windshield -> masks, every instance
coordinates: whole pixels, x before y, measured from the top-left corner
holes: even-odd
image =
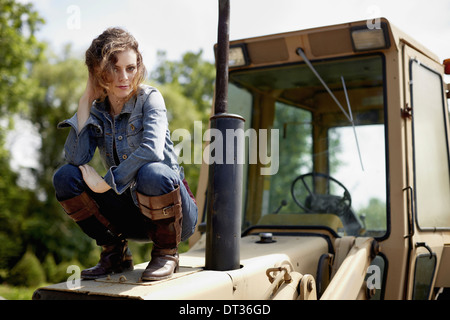
[[[380,237],[385,234],[387,222],[387,188],[384,97],[384,65],[382,55],[355,57],[337,60],[312,62],[313,67],[335,97],[334,99],[311,69],[305,63],[237,71],[230,73],[229,98],[229,112],[240,114],[246,119],[245,128],[257,131],[259,140],[247,141],[247,159],[244,169],[243,230],[256,225],[322,226],[331,229],[339,235],[360,235]],[[249,161],[256,144],[260,157],[257,163]],[[273,137],[263,137],[262,133]],[[263,171],[268,166],[271,170]],[[340,101],[341,107],[335,102]]]

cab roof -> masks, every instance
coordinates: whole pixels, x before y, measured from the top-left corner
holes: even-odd
[[[399,51],[401,43],[405,43],[438,62],[439,60],[437,56],[422,45],[393,25],[385,18],[378,18],[375,25],[369,24],[366,20],[288,32],[230,41],[230,62],[233,57],[232,48],[242,48],[245,59],[245,64],[234,66],[230,63],[230,70],[277,64],[299,62],[303,59],[297,54],[297,49],[301,48],[311,60],[324,59],[348,55],[378,51],[394,50]],[[351,32],[362,29],[382,29],[388,45],[384,48],[378,48],[366,50],[358,50],[355,45]]]

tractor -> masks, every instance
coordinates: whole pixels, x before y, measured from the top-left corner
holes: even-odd
[[[383,18],[359,21],[310,29],[228,41],[229,3],[220,1],[219,36],[215,46],[217,74],[215,96],[204,151],[196,199],[199,206],[199,222],[196,232],[190,239],[190,249],[180,255],[180,270],[168,280],[141,282],[139,276],[147,263],[137,265],[134,270],[91,281],[67,282],[40,288],[33,294],[35,300],[56,299],[214,300],[412,300],[445,299],[450,292],[450,168],[448,103],[449,87],[444,80],[445,74],[450,74],[450,60],[440,62],[437,56]]]

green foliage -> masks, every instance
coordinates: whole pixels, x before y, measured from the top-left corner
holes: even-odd
[[[71,45],[67,45],[63,56],[52,57],[51,53],[47,53],[48,58],[35,64],[32,69],[31,76],[35,83],[37,88],[33,97],[30,110],[28,114],[29,119],[37,128],[43,140],[40,155],[40,160],[42,171],[36,173],[38,178],[38,185],[43,186],[47,192],[54,187],[49,183],[55,169],[63,163],[63,146],[68,133],[57,129],[57,124],[61,121],[69,117],[76,112],[78,100],[81,96],[84,89],[87,78],[87,70],[80,58],[71,55]]]
[[[31,192],[18,187],[16,183],[18,175],[10,169],[9,164],[10,158],[9,154],[3,147],[5,133],[0,130],[0,166],[2,169],[2,174],[0,177],[0,263],[0,269],[7,269],[11,267],[15,264],[25,251],[24,244],[24,240],[22,234],[25,223],[27,213],[26,209],[30,198],[33,196]]]
[[[142,263],[147,262],[152,259],[151,258],[151,252],[153,245],[152,243],[145,243],[129,242],[128,245],[132,253],[134,266],[135,265]],[[181,253],[188,251],[189,247],[189,241],[187,240],[182,242],[181,242],[178,247],[178,252]]]
[[[374,230],[386,230],[386,204],[381,200],[377,198],[371,198],[367,206],[362,208],[358,210],[358,215],[364,217],[365,223],[367,229]]]
[[[57,265],[52,254],[50,252],[45,258],[43,263],[42,266],[45,273],[46,279],[51,279],[55,278],[57,271]]]
[[[270,177],[270,212],[274,212],[279,207],[282,200],[287,200],[287,206],[283,208],[283,212],[298,212],[299,208],[292,199],[290,192],[291,185],[296,177],[303,171],[313,171],[307,166],[310,162],[308,158],[311,154],[312,148],[310,138],[312,130],[311,121],[311,114],[307,111],[278,102],[276,104],[273,128],[280,130],[280,134],[279,151],[280,155],[279,160],[279,170],[277,174]],[[297,193],[298,200],[304,197]],[[304,189],[300,191],[307,192]]]
[[[31,300],[33,294],[36,289],[35,287],[24,287],[20,286],[20,287],[1,284],[0,287],[0,297],[2,297],[6,299],[7,300]]]
[[[33,8],[31,4],[25,4],[19,3],[13,0],[0,0],[0,89],[0,111],[2,115],[8,112],[16,112],[17,110],[26,108],[27,102],[31,95],[34,87],[32,81],[28,76],[29,70],[29,65],[39,59],[44,46],[36,40],[34,33],[44,21]]]
[[[29,221],[28,227],[29,229],[28,236],[40,258],[43,259],[48,253],[52,253],[57,262],[71,260],[76,254],[82,263],[87,265],[92,262],[92,258],[89,254],[95,246],[93,241],[84,235],[78,227],[72,220],[68,218],[55,198],[52,178],[56,169],[64,163],[63,148],[68,132],[57,129],[57,124],[61,121],[70,117],[75,113],[79,97],[82,95],[87,78],[87,71],[81,58],[72,55],[70,45],[66,45],[63,55],[55,56],[50,52],[46,52],[46,58],[34,64],[30,75],[33,79],[36,87],[27,117],[34,124],[42,139],[42,143],[39,155],[40,168],[33,173],[37,183],[37,192],[45,195],[44,199],[34,203],[33,210],[33,219]]]
[[[33,9],[30,4],[23,4],[10,0],[0,0],[0,89],[0,111],[3,115],[7,114],[11,119],[13,114],[19,112],[26,113],[32,96],[35,92],[36,87],[34,81],[30,76],[30,71],[33,65],[42,58],[42,51],[45,46],[34,38],[34,34],[38,27],[43,21]],[[9,274],[4,271],[15,265],[24,253],[29,239],[29,232],[33,230],[36,221],[30,209],[38,200],[34,191],[22,188],[17,183],[19,175],[11,170],[9,163],[11,159],[8,151],[4,148],[7,131],[13,128],[10,119],[7,127],[0,127],[0,165],[2,172],[0,179],[0,240],[2,244],[0,248],[0,266],[3,276]]]
[[[70,261],[65,261],[61,263],[57,266],[56,271],[53,277],[48,279],[48,282],[52,283],[56,283],[63,282],[67,281],[71,274],[67,272],[68,268],[68,267],[73,265],[79,267],[81,271],[82,270],[86,268],[77,260],[72,260]]]
[[[201,113],[201,120],[207,123],[210,112],[214,90],[215,68],[213,64],[202,59],[202,49],[197,53],[189,52],[185,53],[180,61],[167,61],[165,51],[158,51],[158,63],[151,75],[154,80],[160,84],[171,84],[180,91],[180,93],[190,100],[195,104],[197,111]]]
[[[151,260],[151,252],[153,245],[152,243],[145,243],[129,242],[128,245],[131,252],[132,252],[134,266],[135,265]]]
[[[42,145],[39,155],[40,168],[29,171],[36,181],[36,188],[30,190],[17,185],[19,174],[11,170],[9,165],[10,159],[9,153],[4,147],[6,132],[5,127],[0,127],[0,165],[2,169],[0,180],[0,242],[0,270],[3,278],[8,278],[8,272],[23,255],[28,246],[41,262],[51,252],[57,262],[68,261],[77,254],[85,260],[94,245],[65,214],[55,198],[52,183],[52,176],[55,169],[63,163],[63,147],[66,135],[56,131],[56,124],[73,113],[76,108],[76,102],[82,92],[87,76],[81,59],[73,57],[68,45],[63,55],[55,57],[45,49],[45,45],[36,41],[33,34],[39,24],[43,22],[32,9],[31,5],[18,4],[13,1],[0,0],[1,9],[0,16],[0,88],[0,110],[11,115],[20,111],[20,116],[32,122],[42,138]]]
[[[40,263],[40,262],[34,254],[34,253],[28,250],[19,261],[13,268],[8,279],[8,283],[15,285],[33,286],[37,286],[45,281],[45,273]]]

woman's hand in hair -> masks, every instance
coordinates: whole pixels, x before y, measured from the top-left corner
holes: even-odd
[[[78,125],[78,132],[82,132],[81,131],[89,117],[91,108],[93,101],[100,97],[100,89],[95,87],[93,77],[90,73],[89,75],[85,90],[82,96],[79,101],[77,113]]]
[[[85,90],[82,98],[85,98],[89,103],[89,107],[90,107],[93,101],[100,98],[101,96],[101,88],[95,85],[95,83],[94,76],[90,73],[87,81]]]

